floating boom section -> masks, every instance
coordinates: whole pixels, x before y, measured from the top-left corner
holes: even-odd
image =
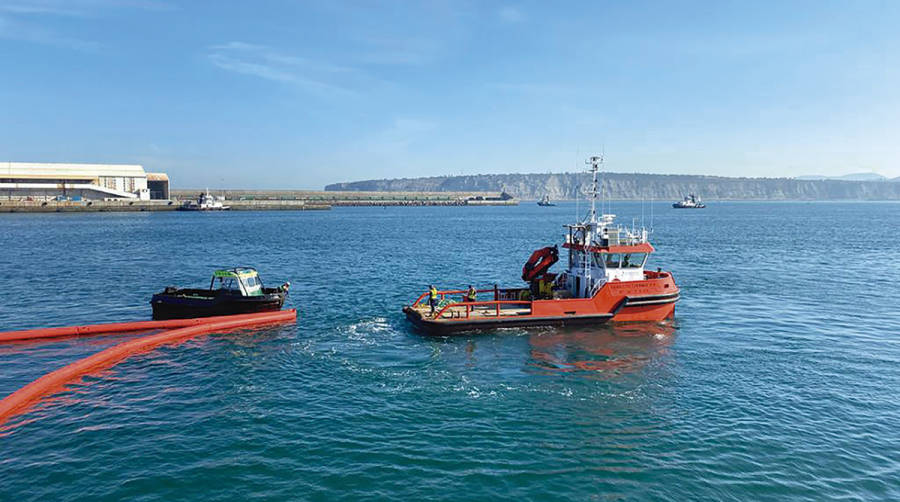
[[[183,321],[201,321],[196,324],[174,329],[161,333],[128,340],[77,361],[45,375],[30,383],[0,401],[0,426],[12,417],[26,411],[43,397],[64,389],[66,385],[86,375],[115,365],[133,355],[146,352],[164,344],[177,343],[200,335],[268,324],[291,322],[296,320],[296,309],[291,310],[211,318],[180,320]]]
[[[548,246],[534,251],[523,267],[522,278],[524,281],[529,282],[545,273],[551,266],[557,262],[559,258],[559,254],[557,246]]]
[[[7,342],[58,338],[91,336],[127,332],[136,332],[152,330],[182,328],[224,319],[235,320],[249,317],[253,314],[239,314],[241,315],[222,316],[203,318],[194,318],[154,321],[142,321],[75,326],[46,328],[4,332],[0,332],[0,343]]]

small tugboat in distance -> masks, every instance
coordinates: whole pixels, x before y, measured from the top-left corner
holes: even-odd
[[[200,193],[196,201],[186,201],[183,205],[178,207],[177,210],[192,211],[212,211],[229,210],[231,206],[227,206],[222,202],[226,199],[222,196],[211,196],[208,190],[204,193]]]
[[[701,209],[707,207],[701,201],[701,199],[694,194],[690,194],[689,196],[685,196],[683,200],[672,204],[674,208]]]
[[[235,268],[215,270],[208,289],[199,289],[168,287],[162,292],[153,295],[150,302],[153,310],[153,319],[160,320],[229,315],[281,310],[291,285],[288,281],[276,288],[265,288],[255,269],[251,267],[235,267]]]
[[[542,199],[536,203],[538,206],[547,207],[552,207],[556,205],[556,204],[550,202],[550,199],[548,195],[544,195]]]
[[[672,318],[681,293],[670,272],[645,270],[645,263],[654,249],[648,240],[649,232],[646,228],[636,229],[614,224],[614,214],[597,214],[596,203],[599,193],[598,172],[602,157],[592,157],[587,161],[593,175],[590,210],[584,221],[564,226],[569,230],[562,247],[569,250],[567,269],[558,275],[548,270],[559,259],[557,246],[545,247],[534,252],[523,268],[522,277],[530,286],[523,288],[497,288],[474,290],[430,290],[402,309],[411,323],[428,335],[446,335],[464,331],[510,327],[589,325],[615,321],[661,321]],[[477,299],[478,293],[489,299]]]

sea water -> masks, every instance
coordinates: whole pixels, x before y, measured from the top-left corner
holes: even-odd
[[[900,491],[900,203],[711,203],[705,210],[674,210],[668,204],[612,203],[621,223],[653,225],[651,269],[671,270],[683,293],[673,322],[572,329],[514,329],[450,338],[426,338],[407,324],[400,310],[433,283],[440,287],[521,286],[520,267],[534,249],[562,241],[563,225],[583,216],[585,205],[494,207],[337,208],[323,212],[52,214],[0,214],[0,326],[1,330],[149,319],[149,296],[169,285],[205,287],[214,267],[255,266],[269,286],[291,281],[289,306],[300,309],[297,324],[213,335],[136,356],[70,387],[0,429],[0,500],[408,500],[565,499],[624,500],[899,500]],[[109,337],[0,345],[0,396],[50,371],[116,342]]]

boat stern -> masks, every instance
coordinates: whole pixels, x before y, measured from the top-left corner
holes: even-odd
[[[444,336],[454,331],[444,324],[430,318],[421,310],[423,309],[408,305],[403,307],[403,311],[408,321],[417,329],[429,335]]]

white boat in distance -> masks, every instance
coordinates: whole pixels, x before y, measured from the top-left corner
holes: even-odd
[[[229,210],[231,206],[224,205],[223,201],[225,200],[225,196],[212,196],[208,190],[204,193],[200,193],[196,201],[186,201],[183,205],[178,208],[179,210],[194,211],[212,211]]]
[[[675,203],[673,203],[673,208],[688,208],[699,209],[707,207],[701,201],[701,199],[694,194],[689,194],[691,195],[685,196],[683,200]]]

